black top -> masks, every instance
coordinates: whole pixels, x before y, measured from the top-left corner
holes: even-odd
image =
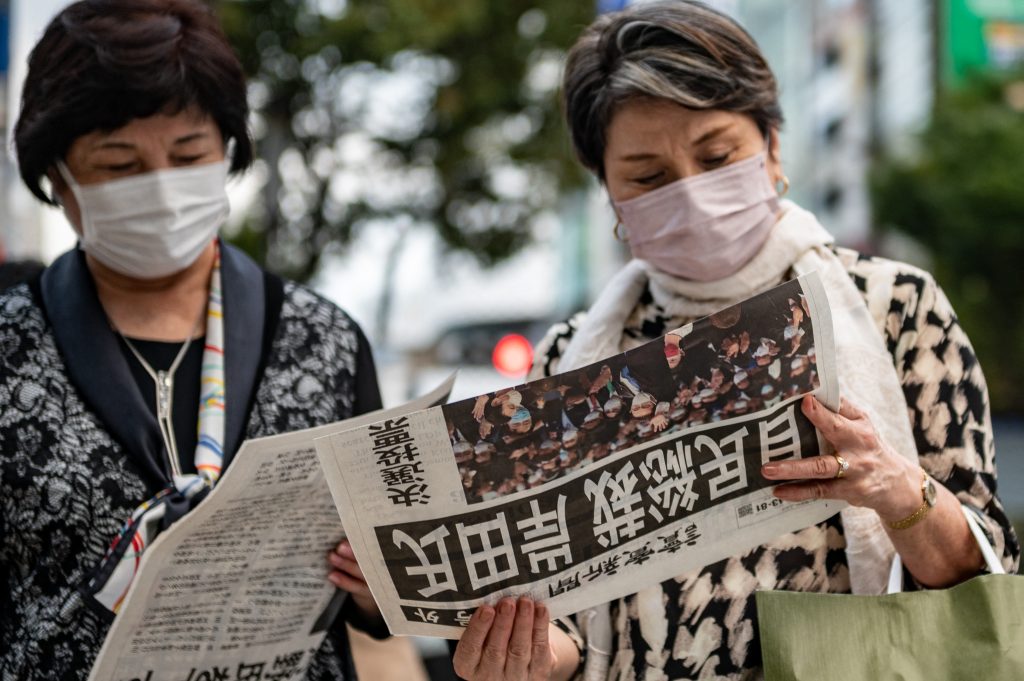
[[[198,415],[200,402],[201,374],[205,340],[205,335],[192,341],[173,377],[172,417],[181,473],[196,473],[195,460],[195,451],[198,441]],[[167,342],[129,338],[130,342],[154,370],[168,371],[182,346],[182,342]],[[120,344],[132,374],[150,411],[157,417],[155,383],[123,340]]]

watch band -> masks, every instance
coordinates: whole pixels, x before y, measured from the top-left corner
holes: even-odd
[[[908,529],[922,520],[928,513],[935,504],[935,492],[927,472],[922,470],[923,476],[921,488],[923,502],[921,506],[910,515],[900,520],[888,523],[890,528],[896,530]]]

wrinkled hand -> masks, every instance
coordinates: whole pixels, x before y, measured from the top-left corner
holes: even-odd
[[[768,480],[795,481],[775,488],[775,496],[786,501],[801,501],[809,499],[836,499],[846,501],[852,505],[874,509],[884,520],[894,521],[912,514],[921,504],[920,471],[915,464],[902,457],[881,439],[867,415],[849,402],[842,400],[838,414],[833,412],[809,394],[802,401],[802,411],[836,450],[837,454],[849,462],[849,468],[842,478],[836,478],[840,465],[835,456],[828,455],[796,460],[771,462],[762,466],[762,473]]]
[[[550,645],[548,632],[549,618],[546,606],[525,598],[514,600],[506,597],[495,607],[485,605],[478,608],[471,618],[453,657],[454,669],[460,677],[469,681],[547,681],[556,661]]]
[[[328,555],[328,561],[332,568],[327,579],[340,589],[347,591],[355,603],[366,617],[370,619],[380,619],[382,615],[370,591],[362,571],[357,562],[348,539],[343,539]]]

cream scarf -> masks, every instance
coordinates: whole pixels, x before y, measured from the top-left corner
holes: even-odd
[[[841,394],[868,414],[880,436],[898,452],[916,463],[917,453],[905,399],[891,357],[884,344],[880,320],[873,319],[862,296],[835,254],[828,247],[834,240],[811,213],[785,200],[779,218],[761,251],[735,274],[713,283],[682,280],[659,271],[644,261],[633,260],[606,285],[560,358],[558,372],[579,368],[626,350],[629,343],[622,332],[647,284],[654,299],[672,317],[701,318],[782,283],[791,271],[798,276],[817,270],[826,290],[836,331],[837,368]],[[877,514],[872,509],[848,507],[841,512],[852,591],[856,594],[885,594],[889,569],[895,552]],[[612,640],[611,623],[607,604],[581,613],[579,619],[589,649],[584,679],[606,679]],[[638,593],[641,614],[646,600],[661,599],[659,586]],[[640,624],[642,633],[663,639],[660,626]],[[653,640],[656,651],[664,641]]]

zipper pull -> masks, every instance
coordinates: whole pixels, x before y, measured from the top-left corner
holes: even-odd
[[[176,477],[181,475],[180,467],[174,434],[174,427],[172,413],[173,376],[166,371],[158,370],[156,374],[156,397],[157,417],[162,433],[167,451],[167,455],[171,470],[172,477]]]
[[[157,413],[158,419],[163,420],[170,418],[170,412],[171,398],[173,387],[173,380],[167,371],[157,371],[156,385],[157,395]]]

